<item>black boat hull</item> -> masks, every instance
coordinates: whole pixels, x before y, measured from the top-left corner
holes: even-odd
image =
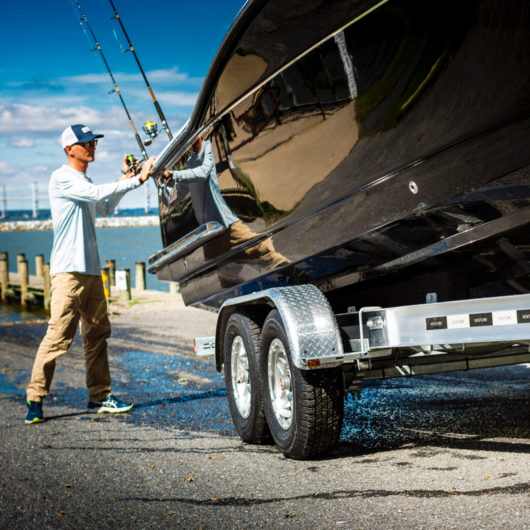
[[[212,141],[219,184],[226,202],[253,235],[236,245],[220,244],[222,235],[168,258],[152,257],[151,269],[161,279],[179,281],[185,303],[218,307],[227,299],[269,287],[311,282],[324,291],[337,312],[351,305],[397,305],[421,303],[433,292],[439,301],[529,292],[530,141],[530,8],[526,3],[489,1],[436,3],[398,0],[378,3],[365,1],[297,2],[290,5],[274,0],[250,3],[234,25],[213,64],[188,129],[160,159],[157,167],[183,167],[189,147],[198,133]],[[198,225],[193,213],[193,197],[181,198],[177,201],[160,201],[160,217],[164,247],[173,247]],[[262,245],[279,260],[270,261]]]

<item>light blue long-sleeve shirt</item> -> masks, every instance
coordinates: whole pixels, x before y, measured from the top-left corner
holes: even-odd
[[[179,183],[179,188],[185,188],[191,195],[194,213],[199,224],[203,224],[209,221],[217,221],[226,228],[235,222],[239,220],[233,213],[222,197],[218,183],[212,146],[210,140],[205,140],[199,153],[194,153],[187,162],[186,169],[172,172],[173,179]]]
[[[67,165],[64,165],[52,173],[49,185],[49,198],[54,231],[54,238],[50,261],[50,274],[69,272],[77,272],[89,275],[97,275],[101,274],[95,227],[95,215],[109,216],[125,193],[142,185],[138,177],[107,184],[95,185],[87,175],[74,169]]]

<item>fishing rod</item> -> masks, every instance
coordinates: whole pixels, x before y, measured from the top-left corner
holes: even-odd
[[[81,20],[80,24],[82,28],[84,22],[90,33],[95,43],[97,51],[99,52],[102,59],[114,86],[113,90],[117,93],[134,133],[136,140],[144,158],[145,161],[149,158],[146,152],[145,147],[139,135],[129,112],[122,96],[120,90],[107,62],[100,45],[89,23],[87,18],[80,5],[79,0],[74,0],[81,14]]]
[[[133,46],[127,33],[123,23],[115,7],[113,0],[109,0],[111,6],[115,14],[114,18],[118,21],[129,46],[129,50],[132,52],[141,73],[151,96],[156,110],[169,139],[172,140],[173,136],[170,130],[163,112],[150,85]],[[157,126],[152,122],[145,122],[144,130],[150,137],[144,144],[149,145],[158,135]]]

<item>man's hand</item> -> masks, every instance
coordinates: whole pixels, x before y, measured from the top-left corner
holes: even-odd
[[[148,180],[152,173],[152,167],[157,157],[153,156],[148,159],[143,167],[140,176],[139,174],[139,179],[142,184],[146,182]]]
[[[159,183],[168,185],[169,181],[172,177],[173,176],[172,172],[171,172],[167,170],[162,171],[164,172],[159,173]]]

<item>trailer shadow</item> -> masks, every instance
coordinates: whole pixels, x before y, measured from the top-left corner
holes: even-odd
[[[529,453],[530,449],[530,417],[528,413],[530,402],[530,368],[527,364],[506,367],[421,377],[370,382],[365,382],[359,398],[348,397],[345,404],[344,424],[339,444],[333,455],[364,454],[414,446],[435,445],[439,447]],[[520,438],[521,443],[512,442]]]
[[[338,445],[330,454],[331,458],[368,454],[406,447],[431,445],[497,451],[515,451],[525,453],[530,451],[530,418],[527,412],[530,408],[530,365],[512,366],[435,375],[364,382],[359,397],[346,398],[343,427]],[[222,374],[216,372],[210,360],[164,356],[142,352],[129,352],[121,356],[122,377],[132,392],[131,397],[135,402],[136,412],[127,421],[164,428],[173,428],[216,433],[222,435],[237,436],[231,420]]]

